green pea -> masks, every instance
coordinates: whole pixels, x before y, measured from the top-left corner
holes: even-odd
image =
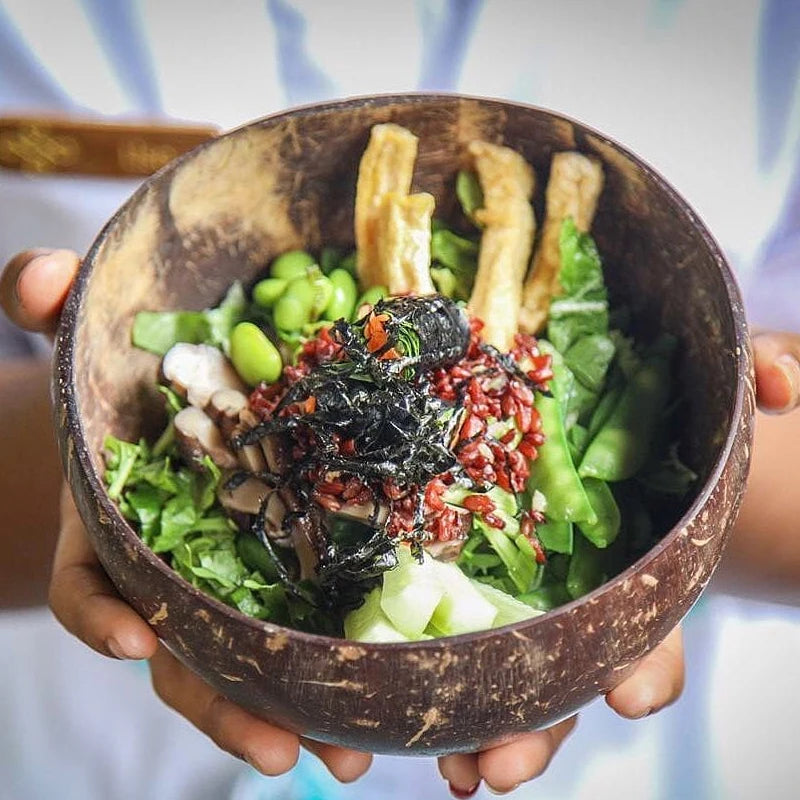
[[[234,327],[230,339],[230,357],[234,367],[243,380],[253,387],[263,381],[270,383],[277,381],[281,374],[283,364],[278,350],[258,326],[250,322],[241,322]]]
[[[356,317],[360,317],[364,311],[364,306],[373,306],[381,299],[388,296],[388,288],[381,286],[373,286],[366,290],[361,296],[356,306]]]
[[[253,290],[253,299],[255,303],[265,308],[271,308],[278,299],[282,295],[288,284],[287,279],[277,278],[266,278],[257,283]]]
[[[293,250],[282,254],[273,261],[270,270],[272,277],[290,280],[306,275],[307,268],[316,264],[316,259],[304,250]]]
[[[351,274],[343,268],[337,268],[330,273],[329,278],[332,288],[331,297],[323,312],[323,318],[330,320],[336,320],[342,318],[349,320],[354,312],[357,293],[357,285]]]

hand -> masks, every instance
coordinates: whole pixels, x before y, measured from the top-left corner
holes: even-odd
[[[65,628],[98,652],[116,658],[149,659],[154,689],[161,699],[207,735],[221,748],[244,759],[265,775],[276,775],[290,770],[296,762],[301,744],[320,758],[335,777],[342,781],[353,781],[367,770],[371,762],[371,755],[306,740],[255,717],[222,696],[180,663],[160,645],[153,630],[119,597],[96,557],[68,490],[62,489],[60,531],[54,561],[49,594],[51,609]],[[64,250],[35,250],[19,254],[8,263],[0,280],[0,303],[11,320],[29,330],[54,334],[62,306],[79,265],[77,254]]]
[[[574,728],[576,721],[574,717],[551,728],[523,736],[511,743],[474,755],[455,755],[440,759],[440,770],[444,778],[449,781],[454,795],[460,797],[470,796],[483,779],[494,791],[508,792],[521,782],[534,778],[542,773],[562,742]],[[632,719],[646,716],[668,705],[680,696],[684,679],[683,650],[679,627],[658,647],[641,661],[632,675],[606,697],[607,702],[619,715]],[[800,407],[800,334],[761,332],[753,338],[758,407],[769,413],[784,413]],[[758,547],[763,550],[764,537],[760,536]],[[753,554],[749,553],[748,562],[753,564]],[[737,583],[741,585],[742,577],[737,575]]]

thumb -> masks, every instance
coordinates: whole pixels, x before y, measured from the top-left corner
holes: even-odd
[[[783,413],[800,406],[800,334],[773,332],[763,332],[753,337],[757,397],[760,408],[765,411],[775,413]]]
[[[79,256],[74,251],[59,249],[55,250],[37,249],[22,252],[11,259],[4,269],[0,282],[0,304],[10,320],[23,329],[54,334],[62,307],[80,264]]]

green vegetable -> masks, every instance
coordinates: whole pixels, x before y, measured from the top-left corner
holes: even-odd
[[[484,523],[480,517],[475,517],[473,523],[483,534],[502,561],[508,572],[508,575],[519,593],[531,592],[536,587],[540,578],[540,569],[530,550],[526,538],[520,534],[513,541],[503,532]]]
[[[596,521],[596,517],[592,509],[572,460],[567,440],[562,413],[557,393],[557,386],[551,381],[551,386],[554,396],[550,397],[540,394],[536,397],[535,406],[541,417],[543,430],[547,431],[547,439],[539,449],[538,458],[532,463],[528,487],[530,491],[539,490],[547,500],[547,514],[549,519],[560,521]]]
[[[367,594],[362,605],[345,616],[344,623],[344,631],[346,638],[354,641],[365,642],[402,642],[409,641],[409,637],[406,636],[395,627],[383,611],[381,605],[381,588],[377,587]]]
[[[250,322],[241,322],[234,329],[231,335],[230,350],[230,357],[234,367],[242,379],[251,386],[255,386],[263,381],[272,384],[280,378],[283,366],[280,354],[276,347],[258,326]]]
[[[252,571],[260,573],[267,581],[274,582],[279,581],[279,572],[268,551],[254,534],[250,532],[240,532],[236,537],[236,550],[243,563]]]
[[[611,387],[600,397],[599,401],[594,410],[588,428],[588,438],[590,442],[605,424],[609,418],[620,398],[624,387],[622,382]]]
[[[567,590],[563,580],[558,583],[549,583],[532,592],[520,596],[516,599],[541,612],[545,612],[569,602],[572,598]]]
[[[633,477],[647,461],[656,428],[665,409],[670,395],[670,359],[665,353],[656,353],[645,360],[624,389],[612,412],[587,449],[579,468],[580,476],[593,477],[608,481],[620,481]]]
[[[274,307],[273,318],[275,324],[278,329],[289,332],[298,332],[311,320],[311,309],[314,299],[313,289],[306,279],[300,279],[292,282],[285,293],[279,298]]]
[[[543,547],[550,551],[568,554],[572,554],[573,544],[573,523],[564,521],[550,521],[536,525],[536,535]]]
[[[560,234],[560,245],[561,267],[558,278],[564,293],[553,299],[550,306],[547,337],[560,352],[566,353],[572,344],[582,337],[596,333],[605,334],[608,330],[608,303],[601,262],[595,243],[589,234],[580,233],[570,217],[563,222]]]
[[[497,615],[497,608],[484,596],[476,585],[454,564],[433,561],[444,590],[442,598],[436,607],[430,621],[435,628],[444,635],[454,635],[491,628]]]
[[[123,441],[111,436],[106,436],[104,443],[104,447],[106,451],[106,465],[105,478],[108,488],[108,495],[113,500],[118,500],[129,479],[137,460],[142,454],[142,446]]]
[[[518,622],[538,616],[541,612],[527,604],[522,602],[503,591],[474,579],[472,583],[489,603],[493,605],[497,612],[491,627],[495,628]]]
[[[608,368],[615,354],[615,345],[610,337],[601,333],[596,333],[578,338],[564,354],[564,361],[580,383],[587,389],[596,393],[601,391]]]
[[[340,319],[350,320],[354,312],[358,290],[355,280],[346,269],[336,268],[328,275],[332,286],[331,298],[323,311],[323,318],[334,321]]]
[[[620,529],[621,519],[620,512],[613,494],[607,483],[593,478],[585,478],[583,484],[597,518],[594,523],[586,522],[579,523],[579,527],[584,536],[598,548],[605,548],[616,539]]]
[[[276,258],[272,263],[270,269],[270,273],[273,278],[278,278],[290,281],[297,278],[305,276],[308,268],[316,264],[316,259],[304,250],[292,250],[284,253]]]
[[[381,299],[388,296],[388,289],[383,286],[374,286],[367,289],[361,296],[355,306],[355,317],[359,316],[363,307],[367,305],[369,306],[373,306]]]
[[[603,583],[606,578],[603,562],[602,553],[587,539],[583,536],[576,536],[565,584],[567,591],[572,599],[576,599],[592,591]]]
[[[139,312],[135,317],[132,332],[132,341],[135,346],[162,356],[177,342],[217,345],[227,353],[228,349],[230,332],[243,316],[246,308],[246,298],[240,283],[236,282],[231,287],[222,302],[218,307],[201,311]]]
[[[461,236],[443,227],[432,232],[431,245],[431,257],[434,265],[430,271],[440,293],[457,300],[468,301],[472,290],[477,269],[479,244]]]
[[[319,266],[323,273],[328,276],[335,269],[339,268],[342,260],[342,254],[337,248],[331,247],[326,247],[321,250],[319,261]]]
[[[407,547],[401,546],[397,548],[398,566],[384,573],[381,597],[381,608],[391,622],[402,634],[410,639],[418,639],[428,625],[438,604],[444,595],[445,589],[440,580],[432,557],[426,556],[422,564],[418,564]]]
[[[457,173],[456,180],[456,194],[464,213],[469,219],[478,224],[475,219],[475,212],[483,207],[484,203],[484,198],[482,189],[480,183],[476,174],[471,171],[462,170]]]
[[[659,493],[681,497],[685,495],[699,476],[681,460],[678,453],[678,442],[673,442],[668,448],[667,452],[664,456],[647,467],[637,478],[646,488]]]
[[[267,278],[258,282],[253,289],[253,298],[254,302],[264,308],[271,308],[287,287],[288,283],[287,279],[277,278]]]

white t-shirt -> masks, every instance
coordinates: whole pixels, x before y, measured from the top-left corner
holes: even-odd
[[[616,0],[610,3],[507,0],[434,0],[404,3],[255,0],[215,3],[198,0],[3,0],[0,4],[0,110],[57,110],[117,116],[162,116],[230,127],[294,104],[362,93],[436,89],[504,97],[545,106],[583,120],[626,144],[661,171],[699,211],[738,269],[754,319],[799,330],[800,260],[800,95],[800,4],[747,0]],[[163,708],[134,666],[103,660],[65,634],[43,611],[0,616],[0,710],[0,798],[194,799],[449,797],[432,760],[382,758],[356,787],[338,787],[310,756],[288,777],[267,781],[218,751],[181,719]],[[793,748],[800,703],[794,682],[800,657],[800,612],[711,596],[687,620],[689,683],[684,699],[671,710],[634,724],[617,719],[598,702],[584,713],[579,729],[543,779],[518,791],[520,797],[638,799],[789,798],[800,774]],[[25,246],[65,246],[84,252],[102,224],[135,187],[130,181],[0,174],[0,262]],[[0,327],[6,353],[25,351],[27,341]]]

